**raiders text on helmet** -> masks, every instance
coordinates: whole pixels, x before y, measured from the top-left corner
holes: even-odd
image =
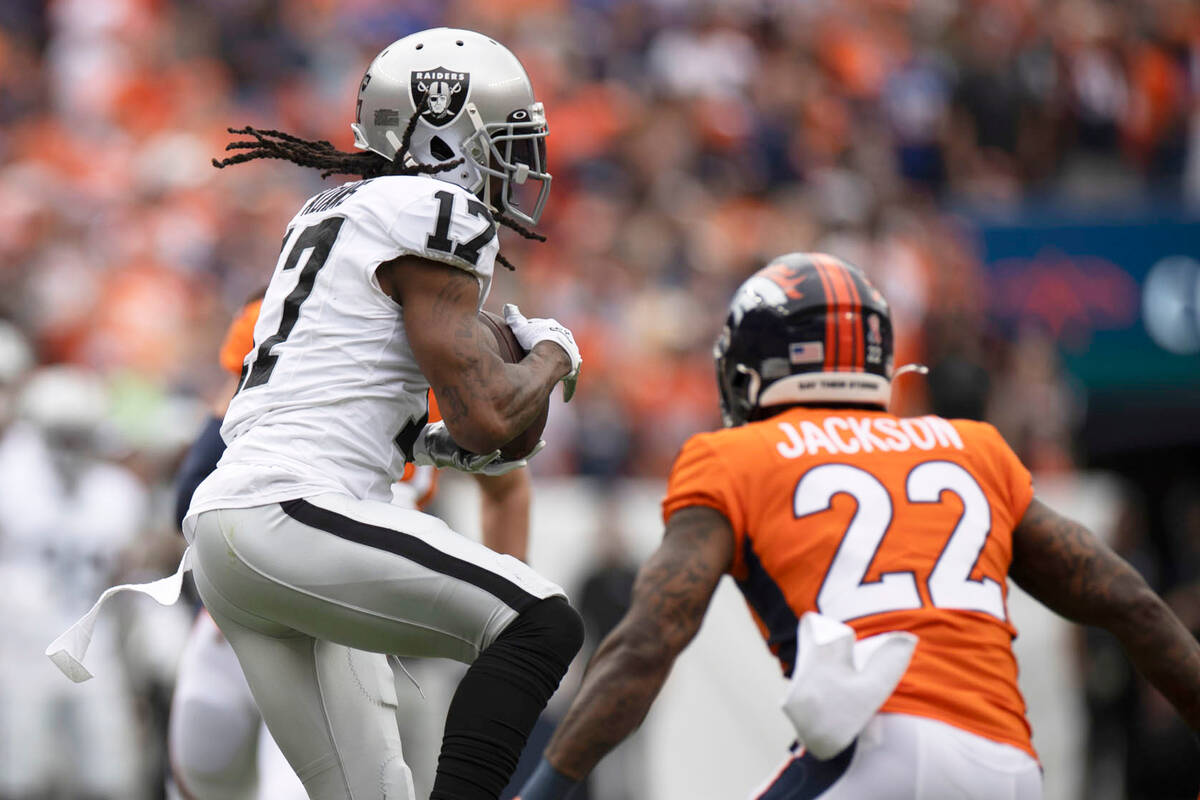
[[[737,426],[757,417],[763,407],[804,403],[837,403],[887,407],[893,368],[893,342],[889,308],[883,297],[857,268],[831,256],[812,253],[791,253],[776,258],[740,285],[731,303],[726,324],[713,349],[724,424]]]
[[[546,121],[542,104],[535,100],[530,80],[517,58],[506,48],[490,38],[469,30],[438,28],[414,33],[389,45],[371,62],[360,86],[353,128],[356,146],[394,159],[406,126],[415,112],[421,117],[412,137],[409,156],[417,162],[430,164],[463,157],[465,162],[458,168],[436,175],[474,192],[490,206],[528,224],[536,224],[544,208],[551,184],[545,156]],[[537,194],[522,207],[517,204],[515,188],[532,180],[538,182]]]

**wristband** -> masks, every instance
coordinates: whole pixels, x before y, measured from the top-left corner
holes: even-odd
[[[572,779],[557,770],[543,757],[532,775],[526,782],[518,796],[518,800],[568,800],[581,782]]]

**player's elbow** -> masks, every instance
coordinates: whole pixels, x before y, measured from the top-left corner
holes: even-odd
[[[1158,629],[1170,616],[1170,611],[1162,600],[1140,577],[1135,574],[1124,578],[1118,583],[1125,583],[1125,586],[1115,586],[1114,597],[1115,601],[1105,608],[1101,607],[1101,618],[1096,622],[1116,634],[1144,632]]]
[[[686,645],[690,638],[673,635],[670,627],[654,621],[632,621],[628,619],[613,632],[613,645],[621,655],[621,660],[627,668],[641,674],[666,673],[678,655]]]
[[[620,661],[629,673],[647,676],[662,674],[669,672],[677,653],[666,647],[662,643],[649,640],[626,640],[621,642],[619,647]]]
[[[488,453],[501,447],[514,438],[519,431],[512,431],[505,417],[489,407],[481,407],[470,411],[466,417],[452,422],[447,418],[446,425],[453,439],[460,447],[475,453]]]

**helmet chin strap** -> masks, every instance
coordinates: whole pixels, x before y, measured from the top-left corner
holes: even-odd
[[[403,144],[399,136],[392,130],[385,131],[385,138],[392,147],[396,153],[400,153],[402,148]],[[417,164],[409,153],[405,153],[405,165],[410,166]]]

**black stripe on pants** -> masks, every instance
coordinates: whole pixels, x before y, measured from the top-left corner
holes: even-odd
[[[280,502],[281,509],[289,516],[303,524],[356,543],[393,553],[438,573],[469,583],[489,593],[519,613],[538,602],[539,598],[527,592],[516,584],[481,566],[445,553],[416,536],[389,528],[365,523],[317,506],[302,499]]]

